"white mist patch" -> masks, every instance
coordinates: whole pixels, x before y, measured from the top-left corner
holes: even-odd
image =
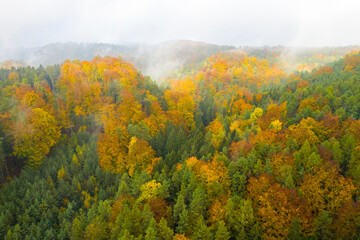
[[[166,61],[162,62],[158,62],[154,64],[149,66],[148,68],[143,71],[143,74],[149,76],[154,80],[156,81],[160,81],[168,74],[174,70],[175,70],[184,66],[184,61]]]

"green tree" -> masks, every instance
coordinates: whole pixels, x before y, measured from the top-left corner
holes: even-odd
[[[173,235],[174,235],[174,231],[170,228],[168,226],[167,222],[165,218],[161,218],[159,223],[158,226],[158,239],[161,240],[165,240],[172,239]]]
[[[123,235],[120,239],[119,237],[119,240],[135,240],[134,236],[130,234],[130,233],[126,228]]]
[[[174,208],[174,214],[173,212],[174,221],[177,222],[180,220],[180,215],[183,211],[184,210],[186,209],[186,205],[185,205],[183,192],[180,192],[175,205]]]
[[[154,218],[152,218],[149,225],[147,229],[146,228],[145,240],[155,240],[159,239],[157,237],[157,231],[156,222]]]
[[[321,212],[318,217],[314,222],[314,230],[315,228],[314,235],[318,240],[332,239],[332,234],[330,226],[331,226],[332,220],[328,212],[326,210],[322,212]]]
[[[204,220],[203,216],[201,216],[197,219],[196,223],[197,222],[194,229],[192,237],[192,240],[207,240],[212,239],[212,235],[210,230],[207,226]]]
[[[230,235],[228,231],[224,222],[222,221],[220,221],[218,225],[217,230],[215,236],[215,240],[226,240],[230,239]]]
[[[290,240],[303,240],[304,238],[304,236],[301,231],[301,224],[298,217],[295,217],[289,229],[287,234],[287,238]]]
[[[188,233],[189,231],[190,226],[189,225],[189,214],[187,209],[184,209],[181,213],[179,217],[178,226],[177,224],[176,231],[178,233]]]
[[[194,192],[192,198],[192,200],[190,204],[190,213],[194,215],[197,217],[201,215],[204,215],[205,213],[207,203],[206,202],[206,194],[205,190],[201,187],[197,187]]]

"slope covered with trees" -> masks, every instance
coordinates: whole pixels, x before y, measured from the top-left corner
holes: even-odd
[[[0,188],[0,239],[235,239],[357,239],[360,235],[360,205],[359,201],[360,167],[360,54],[354,51],[339,60],[309,72],[286,73],[284,66],[265,58],[258,58],[234,52],[227,52],[210,57],[188,70],[183,79],[170,79],[168,88],[161,88],[149,78],[142,75],[130,64],[122,59],[98,56],[91,61],[67,61],[60,65],[36,68],[0,69],[0,179],[3,184]],[[20,175],[15,171],[25,165]]]

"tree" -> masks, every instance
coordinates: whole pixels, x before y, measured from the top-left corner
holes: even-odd
[[[254,211],[252,205],[252,201],[249,199],[244,199],[237,196],[229,198],[226,207],[226,213],[225,217],[227,226],[235,236],[238,235],[246,235],[246,230],[250,230],[254,224],[255,220]]]
[[[54,117],[42,109],[38,108],[35,108],[30,111],[25,120],[15,125],[14,130],[14,154],[18,157],[24,157],[28,159],[28,165],[31,167],[36,167],[42,164],[44,158],[49,152],[51,147],[57,143],[61,134]]]
[[[146,230],[145,239],[146,240],[155,240],[159,239],[157,237],[157,231],[156,222],[154,218],[152,218],[150,222],[150,224]]]
[[[218,119],[215,119],[215,120],[211,122],[209,126],[207,128],[208,131],[212,133],[212,145],[214,146],[215,150],[218,150],[220,146],[221,143],[225,137],[226,133],[222,124]]]
[[[299,220],[303,223],[308,223],[310,216],[311,216],[305,201],[296,194],[295,190],[286,188],[277,183],[274,178],[267,174],[263,174],[256,178],[249,179],[248,190],[248,197],[253,200],[256,217],[261,224],[264,238],[273,238],[284,239],[286,236],[289,228],[295,217],[298,213],[302,213]],[[309,231],[309,227],[307,224],[305,230]]]
[[[168,118],[177,126],[184,124],[185,128],[189,131],[195,127],[194,115],[195,106],[195,102],[191,96],[186,92],[181,92],[173,90],[165,90],[164,97],[168,105],[169,109],[167,113]]]
[[[332,221],[332,220],[328,212],[326,211],[322,211],[314,222],[314,228],[315,230],[314,235],[317,239],[321,240],[324,239],[332,239],[332,235],[330,226]]]
[[[192,235],[192,240],[207,240],[212,238],[212,235],[209,228],[207,227],[202,215],[197,219],[193,234]]]
[[[228,231],[224,222],[222,221],[221,220],[217,228],[217,230],[215,236],[215,240],[226,240],[230,239],[230,235]]]
[[[180,192],[175,205],[174,207],[174,211],[173,218],[174,216],[174,221],[177,222],[180,220],[180,215],[183,211],[184,209],[185,211],[186,207],[184,200],[184,196],[183,192]]]
[[[176,228],[176,232],[181,233],[189,233],[190,228],[190,224],[189,223],[190,219],[189,214],[187,209],[182,209],[184,210],[180,213],[179,218],[178,224]]]
[[[323,166],[313,173],[314,174],[309,173],[304,176],[303,181],[300,188],[304,196],[308,201],[310,205],[310,210],[315,214],[323,212],[325,209],[329,214],[334,214],[344,203],[349,201],[352,197],[355,188],[351,180],[340,175],[334,167],[327,167]]]
[[[130,140],[128,147],[128,154],[126,159],[125,168],[128,169],[130,177],[131,175],[132,177],[136,170],[142,171],[144,170],[149,174],[151,174],[155,165],[156,164],[157,164],[160,159],[155,157],[155,152],[151,147],[147,141],[140,139],[135,138],[137,137],[132,137]]]
[[[120,239],[121,240],[135,240],[134,236],[130,234],[130,233],[126,228],[123,235]]]
[[[287,234],[287,238],[293,240],[303,240],[304,238],[304,236],[301,231],[301,224],[298,217],[295,217],[289,229]]]
[[[252,114],[251,112],[250,119],[253,124],[258,118],[260,118],[263,114],[263,110],[260,108],[255,108],[253,112]]]
[[[158,226],[158,239],[161,240],[165,240],[172,239],[173,235],[174,235],[174,231],[170,228],[168,227],[167,222],[165,218],[161,218],[159,223]]]
[[[72,239],[77,240],[81,240],[85,237],[84,236],[86,225],[86,221],[85,217],[83,213],[80,213],[82,214],[78,216],[73,220],[72,227]]]
[[[173,240],[191,240],[184,235],[186,234],[175,234]]]
[[[190,204],[190,213],[197,217],[201,215],[204,215],[205,213],[207,203],[206,200],[206,194],[203,188],[199,187],[197,187],[194,192],[192,198],[192,200]]]
[[[5,177],[9,176],[7,164],[4,151],[3,148],[3,139],[4,138],[0,137],[0,173],[1,179],[4,183],[5,181]],[[5,175],[4,173],[5,171]]]
[[[106,239],[108,238],[106,228],[106,222],[102,220],[100,216],[96,216],[86,228],[85,231],[85,239],[94,240],[98,239],[101,240]]]
[[[159,193],[159,188],[161,187],[161,183],[156,182],[156,180],[152,180],[140,186],[141,193],[137,200],[139,203],[156,197]]]

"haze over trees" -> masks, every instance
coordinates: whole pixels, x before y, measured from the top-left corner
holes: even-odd
[[[141,73],[130,63],[122,58],[96,57],[91,60],[73,60],[57,65],[0,69],[0,235],[0,239],[213,239],[355,239],[360,237],[360,206],[359,199],[360,165],[360,56],[359,50],[350,52],[334,62],[333,55],[301,54],[287,60],[279,56],[276,50],[253,49],[247,53],[236,51],[224,51],[195,60],[169,74],[165,83],[160,85]]]

